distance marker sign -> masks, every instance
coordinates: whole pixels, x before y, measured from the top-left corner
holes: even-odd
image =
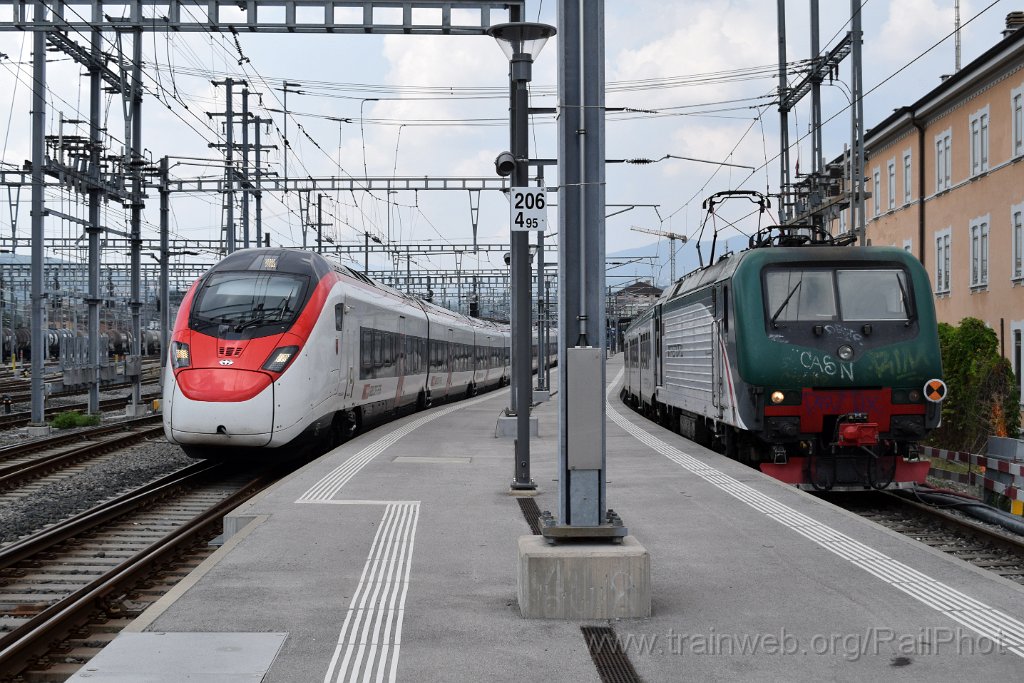
[[[511,195],[510,207],[511,211],[511,231],[546,231],[546,193],[544,188],[536,187],[512,187],[510,191]]]

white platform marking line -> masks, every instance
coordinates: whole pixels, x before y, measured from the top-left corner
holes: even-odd
[[[399,440],[413,431],[430,422],[458,410],[473,406],[484,401],[497,397],[498,393],[489,394],[472,400],[462,401],[447,407],[439,409],[415,420],[387,434],[363,448],[317,482],[306,491],[296,502],[311,502],[328,501],[367,464]]]
[[[395,680],[399,655],[403,618],[419,511],[419,502],[389,504],[383,515],[345,619],[323,683]]]
[[[609,401],[606,406],[609,418],[625,431],[652,449],[782,525],[789,528],[865,571],[990,640],[1007,651],[1024,658],[1024,622],[974,599],[868,546],[773,499],[770,512],[763,510],[767,496],[651,435],[617,412]],[[618,384],[622,374],[622,369],[606,390],[608,397]],[[881,571],[880,562],[885,562],[885,571]]]

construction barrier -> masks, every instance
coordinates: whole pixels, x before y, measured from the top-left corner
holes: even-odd
[[[1024,461],[1012,462],[1008,460],[964,452],[952,451],[929,447],[922,447],[922,454],[928,457],[968,466],[968,472],[955,472],[933,467],[928,475],[941,479],[978,487],[1007,497],[1010,501],[1010,513],[1024,516]]]

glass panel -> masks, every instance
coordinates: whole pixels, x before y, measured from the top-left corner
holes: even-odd
[[[783,321],[827,321],[836,319],[836,306],[832,275],[832,271],[791,269],[783,271],[770,271],[766,273],[766,290],[769,316],[774,317],[776,322]]]
[[[904,272],[900,270],[840,270],[836,272],[842,317],[846,321],[897,320],[908,320],[908,291]]]
[[[208,278],[194,304],[192,314],[201,321],[235,325],[291,323],[295,318],[303,305],[306,283],[306,277],[287,274],[259,272],[227,272],[213,274]]]

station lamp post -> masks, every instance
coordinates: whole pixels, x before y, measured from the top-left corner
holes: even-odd
[[[513,301],[512,332],[512,393],[511,410],[516,414],[515,475],[511,488],[518,490],[528,490],[537,488],[530,476],[529,421],[532,398],[531,363],[531,270],[528,232],[514,231],[511,235],[511,261]],[[513,22],[493,26],[486,32],[495,39],[510,62],[510,160],[507,153],[500,155],[496,163],[498,174],[511,176],[511,187],[525,187],[528,183],[528,119],[529,107],[527,86],[532,77],[532,63],[548,39],[557,32],[554,26],[529,22]]]

